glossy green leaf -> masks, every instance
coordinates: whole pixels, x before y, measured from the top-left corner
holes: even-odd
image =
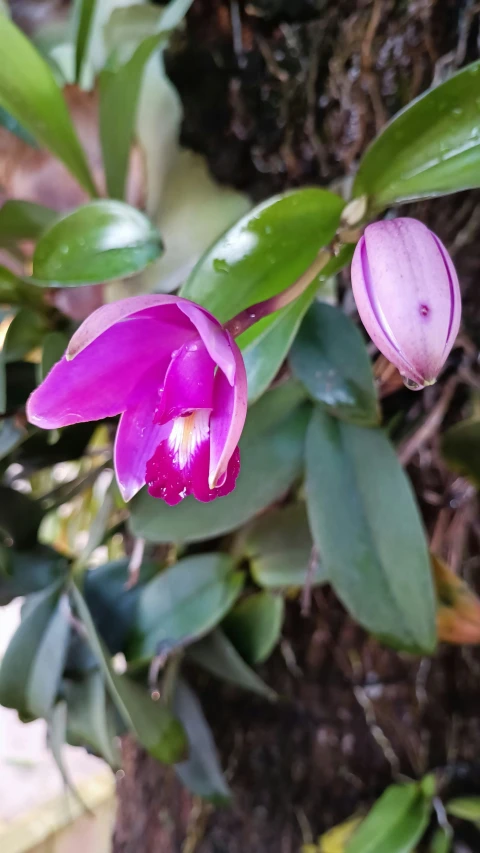
[[[250,403],[259,398],[272,382],[287,355],[298,332],[302,319],[319,291],[321,295],[324,286],[337,272],[350,262],[355,247],[348,245],[325,267],[322,275],[315,279],[303,294],[291,304],[261,320],[237,338],[237,342],[241,348],[247,372],[248,386],[248,398]]]
[[[412,783],[403,785],[391,785],[375,804],[346,847],[346,853],[397,853],[414,853],[415,846],[422,836],[429,822],[433,799],[423,791],[421,784]]]
[[[5,245],[13,241],[26,240],[37,240],[44,231],[58,218],[59,214],[49,208],[31,202],[16,200],[7,200],[0,209],[0,245]]]
[[[128,276],[143,269],[162,253],[162,243],[159,233],[148,219],[142,213],[119,201],[103,200],[84,205],[60,219],[42,235],[37,244],[33,258],[33,276],[36,281],[50,285],[72,285],[98,283],[111,279]]]
[[[77,23],[75,39],[75,80],[77,84],[80,82],[81,78],[83,64],[87,48],[96,6],[96,0],[79,0],[79,7],[77,11]]]
[[[302,502],[275,509],[263,514],[248,527],[246,532],[239,535],[244,539],[241,543],[242,552],[250,561],[250,569],[255,582],[262,588],[279,589],[287,587],[302,587],[307,579],[312,558],[314,562],[311,581],[313,585],[327,582],[324,566],[315,557],[305,504]]]
[[[289,192],[267,200],[248,213],[209,249],[193,270],[182,291],[182,295],[206,307],[222,322],[249,306],[282,291],[296,280],[315,259],[320,249],[331,241],[336,231],[344,204],[342,198],[317,187]]]
[[[40,591],[54,583],[66,578],[68,569],[68,560],[62,555],[48,546],[38,543],[34,546],[25,550],[7,549],[9,559],[8,572],[0,575],[0,606],[8,604],[16,597],[29,595]]]
[[[461,797],[450,800],[446,806],[447,813],[451,815],[480,825],[480,796],[470,796],[468,797]]]
[[[280,639],[284,615],[284,599],[279,595],[275,595],[269,592],[260,592],[249,596],[240,601],[227,615],[222,624],[223,630],[245,660],[252,665],[265,661],[270,655]]]
[[[294,373],[305,386],[313,398],[324,406],[331,414],[353,423],[368,426],[378,423],[379,411],[370,360],[361,334],[353,322],[338,308],[322,303],[315,303],[304,318],[290,355],[290,363]]]
[[[163,703],[153,701],[146,691],[141,686],[124,675],[119,675],[113,670],[108,653],[98,635],[86,604],[79,590],[75,586],[73,593],[75,604],[86,631],[91,648],[98,660],[111,696],[124,722],[135,735],[144,748],[154,757],[167,764],[177,762],[184,757],[186,742],[182,727]]]
[[[392,203],[445,194],[480,186],[480,61],[463,69],[448,80],[425,93],[405,107],[385,128],[368,149],[361,161],[354,185],[353,196],[368,194],[372,209],[377,210]]]
[[[129,18],[132,24],[129,41],[134,41],[142,28],[146,28],[146,17],[148,21],[148,31],[135,49],[132,56],[123,65],[104,68],[100,75],[100,109],[99,114],[100,134],[108,193],[112,198],[124,199],[125,188],[130,151],[134,136],[138,102],[145,66],[155,50],[167,41],[171,31],[182,20],[193,0],[173,0],[161,13],[151,7],[118,9],[109,24],[110,38],[115,37],[115,26],[118,32],[120,19],[122,19],[124,36],[125,19]]]
[[[480,489],[480,419],[474,417],[456,424],[448,429],[443,435],[441,441],[441,451],[444,459],[449,468],[457,473],[470,479],[476,487]]]
[[[137,584],[128,586],[128,557],[108,563],[87,571],[84,578],[84,597],[98,632],[111,654],[125,652],[127,641],[135,623],[139,597],[147,582],[153,578],[159,570],[158,565],[147,561],[142,563]]]
[[[265,684],[259,676],[248,666],[230,641],[221,630],[218,628],[206,637],[188,648],[186,657],[218,678],[265,697],[271,700],[276,700],[276,693]]]
[[[154,542],[183,541],[202,541],[238,528],[285,493],[301,472],[305,431],[310,407],[301,404],[302,392],[293,384],[286,384],[269,391],[250,411],[240,444],[241,468],[235,490],[229,495],[207,504],[199,502],[189,497],[176,506],[171,507],[151,497],[144,491],[131,504],[131,524],[134,534]]]
[[[225,554],[213,553],[187,557],[155,577],[144,587],[139,596],[133,637],[129,657],[151,657],[157,654],[168,653],[177,646],[188,643],[211,630],[223,618],[240,594],[244,579],[243,573],[235,571],[232,558]]]
[[[29,683],[35,664],[36,658],[52,618],[58,608],[60,595],[60,587],[57,583],[28,598],[28,611],[24,611],[20,625],[11,639],[3,657],[0,669],[0,704],[17,710],[23,714],[32,715],[33,711],[29,704]]]
[[[34,47],[29,39],[5,16],[0,16],[0,51],[2,58],[0,69],[0,104],[43,146],[62,161],[82,186],[92,195],[97,195],[88,167],[86,158],[75,131],[63,97],[50,68]]]
[[[71,628],[70,623],[70,610],[67,594],[62,594],[58,601],[38,645],[34,661],[30,669],[26,689],[26,702],[28,710],[35,716],[48,717],[54,708],[66,659]]]
[[[312,417],[307,438],[307,476],[308,510],[313,536],[333,587],[354,618],[370,631],[392,645],[409,650],[430,653],[435,647],[435,601],[428,549],[422,524],[411,487],[393,449],[384,432],[378,429],[360,427],[334,419],[318,408]]]
[[[5,363],[21,360],[30,352],[42,343],[47,330],[45,319],[35,311],[29,308],[22,308],[15,316],[8,328],[5,338],[3,348],[3,356]]]
[[[39,366],[39,381],[43,381],[52,368],[62,357],[68,345],[69,340],[69,336],[61,332],[56,331],[47,334],[43,341],[42,356],[41,362]]]
[[[193,691],[183,679],[179,679],[176,683],[173,704],[173,710],[185,729],[189,743],[188,760],[175,765],[175,772],[187,789],[196,795],[220,805],[228,803],[231,798],[231,792],[227,784],[220,766],[214,740],[209,726],[204,716],[199,700]]]
[[[121,757],[115,742],[116,732],[114,709],[110,703],[106,691],[104,678],[101,672],[95,670],[90,673],[80,682],[70,680],[65,682],[65,696],[67,704],[67,741],[73,745],[87,745],[106,760],[112,768],[117,769],[121,764]]]
[[[6,267],[0,265],[0,305],[16,305],[19,301],[19,294],[18,290],[19,278]]]

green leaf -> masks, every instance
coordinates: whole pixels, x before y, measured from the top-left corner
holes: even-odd
[[[168,37],[168,32],[161,32],[147,38],[138,47],[129,61],[118,69],[105,68],[100,75],[100,111],[99,116],[101,141],[108,193],[111,197],[123,199],[125,194],[125,186],[131,146],[133,139],[137,107],[144,68],[151,55]]]
[[[39,502],[31,499],[29,496],[7,486],[0,484],[0,541],[3,535],[8,540],[8,544],[20,549],[26,549],[34,547],[37,543],[37,537],[38,529],[44,513]]]
[[[164,704],[153,701],[142,687],[124,675],[118,675],[113,669],[107,652],[98,636],[87,606],[78,588],[73,587],[73,596],[79,615],[85,627],[90,645],[101,666],[110,694],[124,722],[135,735],[144,748],[156,759],[167,764],[177,762],[184,757],[186,744],[183,729]]]
[[[379,429],[365,428],[335,420],[318,408],[312,418],[307,437],[307,474],[308,510],[313,536],[333,587],[354,618],[370,631],[389,643],[408,650],[431,653],[435,647],[435,599],[428,550],[424,532],[411,487],[385,434]]]
[[[51,70],[26,36],[6,16],[0,16],[0,50],[2,57],[0,72],[0,105],[5,109],[43,146],[62,161],[87,192],[94,196],[96,192],[88,167],[86,158],[75,131],[63,97]]]
[[[176,684],[173,705],[173,710],[185,729],[189,743],[189,756],[187,760],[175,765],[175,771],[182,782],[191,792],[218,805],[227,804],[231,798],[231,792],[226,782],[220,766],[214,740],[209,726],[204,716],[199,700],[193,691],[183,679],[179,679]]]
[[[443,435],[441,441],[441,450],[443,458],[450,469],[457,473],[470,479],[476,487],[480,489],[480,419],[474,417],[451,426]]]
[[[346,853],[397,853],[413,853],[415,846],[424,833],[430,818],[432,803],[432,798],[423,791],[421,782],[403,785],[391,785],[375,804],[346,847]]]
[[[182,295],[206,307],[222,322],[251,305],[282,291],[297,279],[315,259],[320,249],[331,241],[336,231],[344,204],[341,198],[325,190],[310,188],[290,192],[267,200],[247,214],[209,249],[193,270],[182,291]]]
[[[22,424],[18,425],[15,417],[0,419],[0,461],[11,452],[26,439],[28,434],[26,429]],[[1,399],[2,367],[3,361],[0,353],[0,397]]]
[[[279,641],[284,617],[284,599],[279,595],[274,595],[269,592],[259,592],[245,598],[236,605],[227,615],[222,624],[223,629],[228,637],[247,662],[253,665],[263,662],[268,658]]]
[[[469,797],[461,797],[450,800],[446,805],[447,813],[455,817],[463,819],[480,825],[480,797],[476,796],[471,796]]]
[[[188,648],[186,657],[199,665],[215,676],[234,685],[263,696],[272,701],[276,699],[276,693],[265,684],[261,678],[248,666],[230,641],[221,630],[217,628],[206,637]]]
[[[290,587],[301,587],[306,583],[313,554],[313,544],[304,502],[274,509],[262,515],[247,528],[242,544],[242,552],[250,561],[250,570],[255,581],[260,587],[275,589]],[[312,584],[325,583],[328,579],[325,572],[325,567],[317,559],[312,574]]]
[[[330,413],[350,422],[368,426],[378,423],[379,412],[371,365],[361,334],[353,322],[339,308],[317,302],[311,308],[303,321],[291,352],[290,361],[294,373],[305,386],[313,398],[324,406]]]
[[[5,337],[3,349],[3,356],[5,363],[21,360],[30,352],[41,344],[47,330],[45,319],[35,311],[29,308],[22,308],[17,313],[9,326]]]
[[[209,539],[239,527],[286,492],[300,473],[302,464],[304,439],[309,410],[308,406],[299,404],[303,393],[293,384],[285,384],[269,391],[250,411],[240,445],[242,465],[235,489],[231,494],[208,504],[199,502],[189,497],[173,508],[151,497],[144,491],[132,502],[130,523],[134,534],[154,542],[183,541],[191,542]]]
[[[155,50],[167,41],[171,31],[183,18],[191,4],[192,0],[175,0],[160,13],[150,7],[116,9],[117,29],[120,15],[124,24],[127,17],[137,20],[137,26],[132,29],[130,37],[134,39],[139,30],[138,21],[139,16],[144,27],[146,15],[149,24],[148,35],[140,42],[127,62],[118,68],[105,67],[100,75],[100,109],[99,114],[100,134],[108,193],[113,198],[124,199],[127,173],[131,146],[133,141],[138,102],[145,66]]]
[[[69,340],[69,336],[62,332],[55,331],[47,334],[43,341],[42,357],[40,365],[39,376],[39,382],[43,381],[55,364],[60,361],[68,345]]]
[[[58,611],[60,595],[60,584],[55,584],[28,598],[28,610],[22,614],[22,620],[11,640],[3,657],[0,669],[0,704],[15,709],[26,715],[34,715],[34,709],[30,707],[31,691],[30,681],[41,646],[54,614]],[[51,680],[47,674],[49,689],[43,694],[43,698],[51,696],[52,690],[56,692],[58,684]],[[57,668],[55,675],[59,674]]]
[[[241,348],[247,372],[249,402],[253,402],[261,396],[273,380],[287,355],[299,329],[302,319],[324,283],[330,280],[333,275],[350,262],[354,246],[343,246],[342,252],[328,263],[323,272],[307,289],[299,298],[289,305],[259,321],[236,339]]]
[[[3,351],[0,351],[0,414],[2,415],[6,412],[7,404],[6,381],[6,367],[3,355]],[[3,444],[1,434],[1,426],[0,429],[0,449]],[[1,455],[1,448],[0,453]]]
[[[132,630],[136,617],[139,597],[147,582],[156,575],[159,569],[158,565],[147,561],[142,563],[137,583],[129,588],[128,583],[128,568],[129,560],[127,558],[110,562],[86,572],[84,578],[84,597],[97,630],[112,655],[125,651],[127,640]]]
[[[13,548],[7,548],[9,561],[7,574],[0,574],[0,606],[8,604],[16,597],[29,595],[40,591],[54,583],[66,578],[68,569],[68,560],[58,552],[47,546],[38,543],[29,550],[20,551]]]
[[[435,832],[433,836],[428,849],[430,853],[450,853],[452,846],[452,833],[447,831],[444,827],[439,827]]]
[[[174,0],[162,8],[145,4],[135,4],[124,7],[118,7],[113,10],[105,29],[105,36],[107,47],[111,52],[120,51],[126,47],[134,50],[146,37],[159,30],[170,31],[177,27],[182,21],[192,4],[193,0]]]
[[[409,104],[390,122],[368,149],[361,161],[352,192],[356,197],[366,193],[370,198],[371,209],[378,210],[393,203],[440,195],[480,186],[480,131],[479,122],[480,60],[462,70],[442,84],[430,90]]]
[[[7,200],[0,209],[0,245],[5,245],[11,242],[22,240],[29,240],[36,241],[46,229],[50,227],[59,216],[57,212],[41,205],[26,201],[14,200]]]
[[[75,40],[75,80],[78,85],[81,79],[82,69],[89,39],[96,6],[96,0],[80,0],[79,4],[77,24]]]
[[[82,206],[58,220],[52,227],[43,234],[37,244],[33,258],[33,276],[38,282],[61,286],[97,283],[120,277],[125,277],[143,269],[162,253],[161,236],[152,224],[142,213],[119,201],[101,200]]]
[[[67,594],[62,594],[59,599],[39,643],[35,657],[29,673],[25,697],[27,707],[33,715],[48,718],[54,707],[66,659],[71,629],[70,624],[70,610]]]
[[[67,704],[67,741],[73,745],[87,745],[100,755],[115,769],[121,766],[121,757],[115,743],[116,731],[114,710],[108,699],[106,692],[104,678],[101,672],[97,670],[91,672],[80,682],[65,680],[65,696]]]
[[[134,631],[129,657],[151,657],[157,654],[168,653],[176,647],[190,642],[209,631],[223,618],[237,598],[243,586],[244,573],[234,571],[233,559],[224,553],[197,555],[185,558],[152,579],[142,590],[139,596]]]
[[[31,134],[23,128],[21,124],[6,110],[2,107],[0,107],[0,125],[23,141],[33,147],[37,147],[35,140]]]

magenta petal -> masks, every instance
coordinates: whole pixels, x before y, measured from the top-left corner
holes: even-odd
[[[165,364],[163,370],[159,367],[147,372],[137,385],[128,402],[127,408],[121,417],[115,440],[114,455],[115,470],[120,491],[124,500],[129,501],[145,484],[146,465],[161,441],[169,435],[172,425],[159,426],[153,422],[153,416],[159,401],[159,396],[165,370]]]
[[[237,445],[244,426],[247,409],[247,380],[245,367],[240,350],[232,337],[228,335],[232,353],[235,360],[235,382],[232,388],[223,373],[218,371],[215,377],[213,410],[210,420],[210,444],[209,487],[213,489],[220,484],[227,470],[228,464]]]
[[[222,483],[215,488],[211,488],[208,481],[209,461],[209,457],[208,448],[202,445],[192,463],[191,471],[192,489],[195,498],[202,502],[209,502],[219,497],[227,496],[235,487],[236,481],[240,471],[240,452],[238,447],[235,448],[230,458],[225,472],[222,479]]]
[[[213,389],[215,365],[202,341],[198,338],[184,345],[175,355],[171,362],[165,377],[165,383],[160,408],[154,420],[158,423],[165,423],[175,417],[197,409],[213,409]]]
[[[54,428],[85,421],[97,420],[116,415],[125,410],[127,402],[141,375],[155,363],[159,363],[178,341],[178,331],[168,325],[162,326],[162,335],[158,331],[158,324],[152,325],[150,321],[136,319],[110,328],[71,361],[67,361],[65,357],[53,368],[39,387],[32,393],[27,404],[27,416],[30,422],[45,429]]]
[[[215,318],[203,309],[188,300],[183,299],[179,301],[178,306],[185,315],[190,319],[197,329],[211,357],[224,373],[231,386],[234,382],[236,366],[236,361],[232,353],[229,334],[223,329]]]
[[[201,441],[192,443],[187,456],[182,456],[182,448],[179,453],[179,443],[172,439],[172,434],[160,443],[151,459],[147,462],[146,477],[149,493],[154,497],[163,499],[170,506],[176,505],[187,496],[193,494],[198,501],[209,502],[232,491],[240,469],[240,457],[238,448],[233,452],[222,487],[210,489],[208,482],[209,458],[210,450],[208,436],[208,420],[204,420]],[[181,422],[187,420],[179,418],[173,426],[173,430],[181,433],[184,427]],[[170,425],[165,425],[164,429]]]
[[[124,322],[135,316],[138,320],[139,311],[146,314],[141,319],[157,319],[165,323],[180,325],[188,331],[192,325],[184,321],[185,315],[177,309],[179,298],[171,295],[158,294],[151,294],[131,297],[112,303],[104,305],[96,310],[81,326],[72,337],[67,350],[67,358],[72,359],[113,326],[121,322],[121,328],[125,328]]]

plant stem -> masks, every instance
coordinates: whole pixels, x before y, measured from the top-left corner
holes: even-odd
[[[299,297],[307,288],[334,256],[332,249],[327,247],[320,250],[312,264],[304,272],[300,277],[287,288],[279,293],[261,302],[255,304],[240,312],[224,325],[233,337],[240,335],[256,322],[288,305]]]

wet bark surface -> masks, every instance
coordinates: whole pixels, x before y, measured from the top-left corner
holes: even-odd
[[[192,673],[235,797],[231,808],[216,810],[189,796],[171,772],[151,760],[128,738],[124,743],[125,775],[119,782],[119,810],[114,842],[115,853],[294,853],[329,827],[370,804],[392,780],[436,770],[444,792],[451,794],[478,792],[480,785],[480,655],[476,650],[442,647],[434,659],[417,660],[382,647],[354,625],[330,591],[316,590],[308,617],[301,617],[299,603],[290,602],[283,642],[261,673],[281,698],[272,704]],[[255,0],[249,3],[195,0],[185,32],[177,37],[167,59],[168,72],[180,92],[185,110],[181,141],[206,156],[215,177],[248,191],[258,200],[289,187],[311,183],[341,188],[354,172],[357,159],[390,116],[433,83],[479,55],[479,9],[470,0],[419,0],[410,3],[385,0]],[[470,488],[444,470],[434,447],[414,457],[409,468],[430,535],[452,566],[472,578],[477,565],[476,500]],[[434,203],[426,202],[409,209],[438,232],[452,251],[464,288],[466,333],[477,347],[480,339],[478,280],[480,269],[480,193],[464,193]],[[414,399],[402,390],[384,400],[387,413],[409,406],[413,416],[430,411],[445,391],[445,380]],[[480,850],[480,834],[465,824],[459,827],[457,853]],[[454,398],[452,419],[461,415],[466,396],[459,390]],[[452,355],[451,370],[466,354]]]

